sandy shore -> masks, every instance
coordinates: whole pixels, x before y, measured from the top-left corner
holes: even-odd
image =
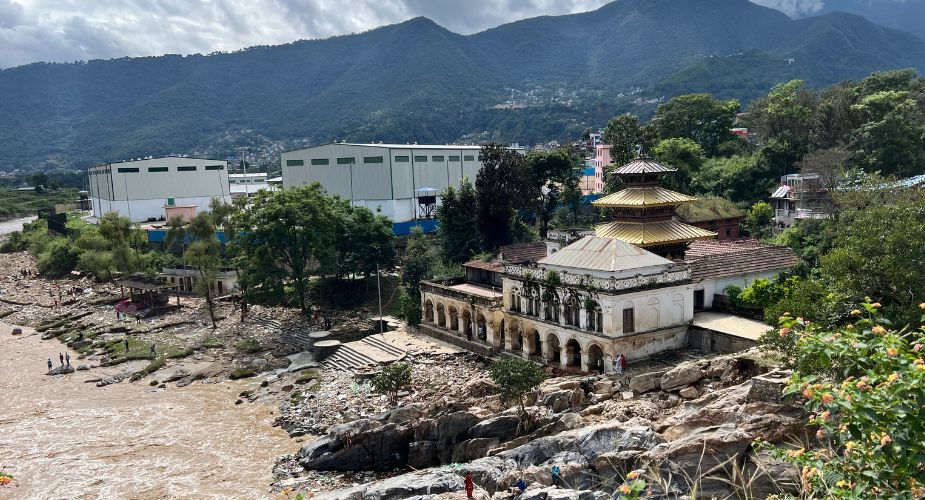
[[[255,387],[257,380],[213,384],[195,383],[187,387],[156,390],[148,385],[148,380],[134,384],[126,382],[101,388],[84,382],[131,368],[124,365],[54,377],[45,376],[48,357],[58,364],[58,353],[68,350],[56,340],[42,341],[27,328],[22,336],[11,336],[11,326],[0,324],[0,464],[16,478],[13,487],[0,487],[1,498],[266,498],[276,456],[297,451],[298,445],[282,430],[271,427],[277,409],[259,404],[233,405],[240,391]],[[81,364],[72,350],[72,364]]]

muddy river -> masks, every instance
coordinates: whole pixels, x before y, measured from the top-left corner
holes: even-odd
[[[270,498],[271,469],[278,455],[294,452],[299,446],[282,430],[271,427],[276,409],[257,404],[234,405],[236,395],[256,382],[195,383],[186,387],[155,390],[146,383],[123,383],[100,388],[83,381],[118,371],[114,368],[78,372],[70,375],[51,377],[44,375],[48,357],[58,364],[58,353],[66,350],[56,341],[41,341],[37,335],[12,336],[10,326],[0,324],[0,465],[15,477],[14,486],[0,486],[0,498]],[[75,353],[71,352],[72,364],[81,364]]]

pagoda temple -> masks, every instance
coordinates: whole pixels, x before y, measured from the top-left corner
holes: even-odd
[[[613,171],[610,175],[619,175],[626,187],[622,190],[594,201],[593,206],[613,209],[615,217],[612,222],[595,227],[596,236],[622,240],[669,259],[682,259],[689,243],[696,240],[716,238],[717,234],[680,221],[676,215],[676,210],[679,205],[694,202],[696,198],[660,187],[661,176],[675,173],[677,169],[662,165],[643,155]]]

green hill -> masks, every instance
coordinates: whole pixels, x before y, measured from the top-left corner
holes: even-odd
[[[0,168],[40,165],[46,159],[65,159],[77,166],[142,156],[176,153],[231,154],[239,141],[308,144],[338,140],[446,143],[465,137],[531,143],[578,134],[586,126],[599,125],[619,111],[651,112],[652,107],[633,100],[709,90],[724,96],[751,99],[782,79],[802,78],[817,87],[880,70],[909,67],[925,70],[925,42],[909,34],[877,26],[861,18],[838,13],[798,20],[743,0],[618,0],[590,13],[522,20],[469,36],[455,34],[422,17],[354,35],[207,55],[145,57],[63,64],[40,63],[0,70]],[[495,108],[513,95],[526,107]]]

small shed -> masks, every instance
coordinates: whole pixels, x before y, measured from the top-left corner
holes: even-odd
[[[147,277],[140,273],[136,273],[126,278],[117,279],[117,282],[122,290],[123,300],[116,305],[116,313],[128,314],[137,317],[147,317],[180,308],[179,285],[171,284],[161,279]],[[170,305],[171,292],[176,295],[176,304]],[[129,292],[129,297],[124,296],[126,288]]]

